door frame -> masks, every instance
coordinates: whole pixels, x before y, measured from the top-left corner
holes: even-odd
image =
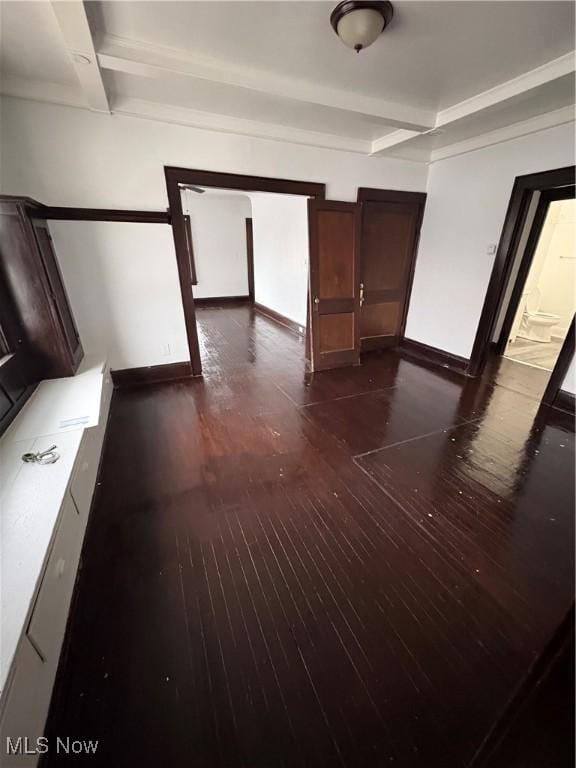
[[[253,221],[252,217],[245,217],[246,237],[247,266],[248,280],[248,295],[250,303],[254,304],[255,300],[254,266],[253,241]]]
[[[555,201],[574,198],[576,189],[574,186],[565,186],[547,190],[541,193],[533,220],[530,226],[530,230],[514,283],[503,323],[498,338],[495,343],[494,350],[500,357],[505,352],[512,326],[517,313],[520,301],[533,261],[548,212],[550,204]]]
[[[373,188],[359,187],[357,193],[357,202],[361,204],[360,217],[362,230],[363,222],[363,202],[412,203],[418,205],[418,214],[416,224],[416,231],[410,258],[411,260],[405,300],[402,312],[402,317],[398,337],[398,342],[404,339],[406,323],[411,296],[418,250],[420,239],[420,234],[427,197],[427,193]],[[360,241],[360,251],[359,255],[360,273],[362,275],[363,256],[362,245]]]
[[[469,376],[478,376],[483,372],[490,353],[492,335],[504,301],[506,289],[512,272],[516,254],[524,228],[533,193],[538,191],[542,193],[555,188],[574,185],[576,177],[576,166],[570,166],[562,168],[515,177],[515,179],[484,302],[467,370]]]
[[[193,375],[198,376],[202,374],[202,363],[199,349],[191,265],[188,251],[184,218],[179,184],[183,184],[196,186],[238,190],[246,192],[267,192],[298,195],[319,199],[325,199],[326,185],[322,183],[291,180],[211,171],[170,166],[165,166],[164,171],[178,271],[187,336]]]
[[[574,356],[575,346],[575,322],[576,316],[574,316],[571,323],[556,363],[541,401],[543,404],[559,408],[574,413],[575,407],[575,396],[561,389],[564,380]]]

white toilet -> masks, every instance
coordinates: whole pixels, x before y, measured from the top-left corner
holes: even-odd
[[[518,334],[522,338],[544,343],[551,342],[553,331],[561,319],[559,315],[539,312],[541,294],[539,288],[534,288],[522,298],[525,299],[524,310]]]

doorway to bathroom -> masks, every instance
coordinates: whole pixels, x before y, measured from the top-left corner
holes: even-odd
[[[575,200],[576,168],[571,166],[516,177],[513,187],[467,372],[471,376],[479,376],[489,364],[494,371],[504,371],[514,379],[520,388],[526,386],[542,403],[573,411],[576,386],[576,372],[573,360],[575,344],[574,331],[576,304],[576,205]]]
[[[574,187],[566,187],[540,193],[532,203],[533,221],[528,216],[525,248],[519,250],[517,261],[517,276],[512,287],[509,304],[502,318],[501,329],[496,328],[498,350],[502,356],[519,363],[552,372],[560,354],[576,309],[576,201],[574,197]]]

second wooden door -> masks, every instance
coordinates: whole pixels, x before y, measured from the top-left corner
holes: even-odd
[[[412,278],[419,232],[426,194],[361,189],[359,195],[362,205],[362,224],[360,268],[360,331],[361,347],[362,351],[392,347],[397,344],[403,333]]]

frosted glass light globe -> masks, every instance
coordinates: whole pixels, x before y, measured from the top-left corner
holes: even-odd
[[[343,16],[339,21],[337,27],[337,32],[342,41],[349,47],[359,51],[371,45],[379,36],[383,31],[385,22],[382,16],[378,11],[368,8],[361,8],[352,11]]]

